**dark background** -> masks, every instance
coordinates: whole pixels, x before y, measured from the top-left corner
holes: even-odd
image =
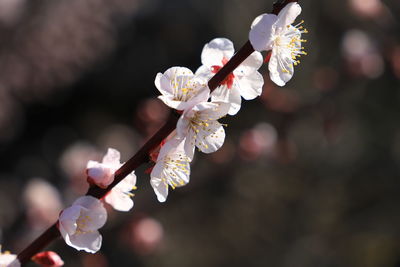
[[[191,182],[185,187],[171,192],[166,203],[158,203],[142,166],[137,172],[138,180],[134,209],[128,213],[109,212],[109,221],[101,230],[104,240],[101,252],[95,255],[78,252],[58,240],[49,247],[61,255],[67,266],[238,266],[330,267],[343,266],[361,267],[400,266],[399,164],[400,160],[400,32],[399,25],[400,3],[396,0],[321,0],[302,1],[303,12],[297,20],[304,19],[307,30],[305,49],[309,55],[304,57],[293,78],[284,88],[278,88],[269,81],[266,65],[261,70],[265,78],[264,94],[259,98],[243,104],[238,116],[225,118],[227,137],[222,150],[210,155],[198,154],[192,166]],[[108,147],[119,148],[125,161],[162,125],[169,111],[156,98],[158,92],[154,85],[155,75],[173,66],[199,67],[202,46],[215,37],[231,38],[237,49],[246,42],[250,24],[257,15],[271,11],[273,1],[127,0],[0,0],[0,242],[4,249],[17,253],[55,221],[60,210],[86,191],[84,170],[88,159],[100,160]]]

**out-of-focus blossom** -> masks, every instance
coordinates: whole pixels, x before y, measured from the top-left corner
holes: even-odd
[[[134,204],[133,200],[130,198],[134,195],[130,192],[136,189],[136,176],[133,172],[127,176],[120,182],[107,194],[105,198],[105,202],[111,205],[115,210],[122,211],[128,211],[132,209]]]
[[[57,189],[47,182],[42,179],[35,178],[29,182],[23,194],[27,212],[30,223],[37,227],[45,227],[54,222],[58,218],[59,212],[62,208],[62,205],[60,195]]]
[[[384,71],[384,64],[382,56],[375,45],[366,33],[360,30],[349,30],[344,36],[342,42],[342,47],[344,55],[344,59],[346,60],[350,74],[357,76],[361,75],[366,77],[372,79],[376,78],[382,75]]]
[[[87,167],[88,181],[97,185],[100,187],[105,188],[109,185],[114,181],[114,175],[115,171],[119,169],[123,165],[120,162],[120,152],[114,149],[109,148],[101,163],[94,161],[88,161]],[[114,187],[110,191],[105,198],[105,201],[109,204],[115,209],[121,211],[128,211],[134,206],[133,202],[131,198],[132,194],[129,192],[135,189],[136,181],[136,176],[133,172],[128,175],[120,182]]]
[[[383,10],[383,5],[381,1],[382,0],[349,0],[351,8],[354,10],[357,15],[368,17],[373,17],[373,18],[377,17],[381,15]]]
[[[18,259],[17,260],[17,255],[11,253],[7,251],[3,253],[0,250],[0,267],[20,267],[21,265]],[[0,247],[1,249],[1,245]]]
[[[262,75],[257,71],[263,63],[262,54],[257,51],[253,53],[230,74],[222,81],[221,85],[212,92],[211,97],[212,101],[223,101],[231,103],[231,107],[228,113],[230,115],[235,115],[240,110],[241,104],[241,97],[247,100],[251,100],[261,95],[263,83],[264,83]],[[223,67],[234,54],[234,47],[232,42],[225,38],[216,38],[204,46],[201,56],[202,65],[196,72],[196,74],[201,76],[208,80]]]
[[[169,107],[179,110],[184,110],[202,101],[207,101],[210,91],[206,85],[206,81],[194,75],[190,69],[183,67],[173,67],[164,72],[164,74],[158,73],[155,80],[155,85],[162,95],[158,97]]]
[[[12,24],[17,21],[20,16],[24,10],[26,0],[0,0],[0,21],[4,23],[5,24]]]
[[[291,25],[301,12],[301,8],[299,4],[295,3],[290,3],[282,9],[278,15],[270,14],[263,14],[259,16],[253,21],[249,35],[249,39],[253,47],[257,51],[265,51],[272,50],[271,56],[269,60],[269,67],[268,65],[271,80],[280,86],[284,86],[292,77],[294,73],[294,65],[296,65],[300,62],[297,58],[308,53],[303,51],[302,42],[307,41],[300,38],[303,33],[307,33],[307,30],[300,26],[304,21],[294,26]]]
[[[169,114],[169,109],[160,99],[150,98],[140,102],[136,110],[136,114],[135,119],[136,128],[143,133],[145,137],[150,136],[159,129],[160,125],[165,122]]]
[[[38,253],[32,257],[32,261],[33,261],[43,267],[59,267],[64,265],[64,262],[58,254],[52,251],[46,251]]]
[[[165,202],[167,198],[169,185],[172,189],[186,185],[189,181],[190,175],[190,165],[191,159],[186,155],[184,147],[184,139],[175,138],[168,141],[160,150],[157,160],[157,162],[151,173],[151,178],[150,182],[156,194],[158,201]]]
[[[271,153],[277,141],[277,132],[275,128],[271,125],[267,123],[260,123],[253,128],[243,133],[240,139],[239,146],[240,151],[239,154],[242,159],[251,161],[257,159],[261,156],[269,151]]]
[[[72,184],[72,188],[79,194],[83,194],[86,192],[88,185],[85,179],[84,179],[87,162],[91,159],[95,158],[99,158],[102,156],[97,149],[91,145],[87,143],[82,142],[78,142],[73,144],[65,150],[61,157],[59,161],[62,169],[68,176],[71,180]]]
[[[137,151],[139,138],[137,132],[130,126],[122,124],[112,124],[108,127],[104,128],[96,139],[98,146],[104,149],[108,149],[106,148],[112,147],[120,151],[121,155],[125,155],[129,156],[134,154]]]
[[[135,251],[143,255],[147,255],[151,253],[158,248],[163,238],[164,234],[163,228],[161,224],[156,220],[152,218],[146,217],[140,219],[132,224],[132,230],[131,234],[130,241]]]
[[[194,106],[193,108],[185,110],[177,124],[177,136],[182,139],[185,139],[184,147],[186,155],[192,159],[194,154],[194,150],[196,146],[201,151],[205,153],[211,153],[216,151],[222,146],[225,139],[225,132],[222,124],[220,124],[217,120],[225,116],[228,112],[230,108],[230,104],[225,102],[203,102]]]
[[[100,249],[102,242],[102,237],[97,230],[103,226],[107,219],[107,213],[101,201],[91,196],[84,196],[77,199],[70,207],[63,210],[60,215],[58,225],[61,234],[67,244],[72,247],[78,250],[83,250],[90,253],[95,253]]]

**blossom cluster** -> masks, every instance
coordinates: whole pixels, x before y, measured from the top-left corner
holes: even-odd
[[[258,71],[264,61],[261,51],[271,51],[269,55],[269,71],[271,80],[281,87],[292,78],[294,71],[294,66],[299,63],[298,57],[306,54],[300,44],[306,41],[300,38],[302,34],[308,31],[300,24],[292,26],[292,24],[301,11],[301,7],[296,3],[289,3],[278,15],[270,14],[262,14],[253,21],[249,35],[250,41],[255,51],[221,82],[219,86],[212,92],[208,86],[209,79],[223,67],[231,58],[235,54],[233,42],[225,38],[216,38],[204,46],[201,56],[201,65],[194,74],[190,69],[183,67],[171,67],[163,73],[156,74],[155,85],[161,94],[159,98],[169,107],[177,110],[181,115],[177,124],[176,131],[171,138],[161,149],[151,174],[151,184],[160,202],[166,201],[169,187],[174,188],[186,185],[189,181],[190,171],[190,163],[193,159],[195,148],[204,153],[211,153],[216,151],[224,144],[225,132],[223,125],[218,120],[224,116],[237,114],[241,107],[242,98],[246,100],[251,100],[261,95],[264,82],[263,77]]]
[[[224,125],[217,120],[229,115],[234,116],[240,110],[242,99],[251,100],[261,95],[264,82],[263,77],[258,71],[264,61],[261,51],[270,51],[268,55],[270,79],[281,87],[293,77],[294,67],[299,63],[298,57],[306,54],[301,46],[302,41],[301,34],[307,32],[300,24],[293,26],[291,25],[302,10],[297,3],[289,3],[278,15],[262,14],[253,21],[249,35],[250,42],[255,51],[224,79],[213,92],[208,86],[209,79],[228,63],[235,51],[233,43],[225,38],[216,38],[205,45],[201,55],[201,66],[194,72],[185,67],[171,67],[163,73],[158,73],[155,79],[155,85],[161,94],[159,98],[169,107],[176,110],[180,115],[175,132],[161,144],[158,152],[149,156],[155,163],[151,170],[150,183],[159,202],[165,202],[170,188],[174,189],[188,184],[190,179],[190,164],[194,157],[195,148],[204,153],[216,152],[223,144],[225,139]],[[92,196],[83,196],[61,212],[58,223],[59,230],[66,243],[72,247],[92,253],[96,252],[101,248],[102,238],[98,230],[106,223],[107,213],[102,201]],[[122,166],[119,151],[110,148],[101,162],[89,161],[86,170],[88,183],[104,189],[112,188],[103,200],[118,211],[130,211],[133,206],[131,190],[136,189],[136,175],[132,172],[114,187],[115,172]]]

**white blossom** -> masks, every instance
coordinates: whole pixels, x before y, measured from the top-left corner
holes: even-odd
[[[7,251],[2,253],[0,250],[0,267],[20,267],[21,265],[20,261],[17,259],[17,255],[11,253]],[[0,247],[1,249],[1,245]]]
[[[120,153],[115,149],[109,148],[101,163],[94,161],[89,161],[87,165],[88,180],[100,187],[105,188],[109,185],[114,181],[114,175],[115,171],[119,169],[123,165],[120,162]],[[120,182],[114,187],[110,191],[106,196],[104,200],[109,204],[115,209],[119,211],[128,211],[132,208],[134,204],[131,198],[134,195],[130,192],[136,188],[136,176],[133,172],[128,175]]]
[[[190,165],[191,159],[185,154],[184,145],[184,140],[175,137],[166,143],[165,143],[161,149],[157,159],[156,165],[154,167],[151,173],[151,178],[150,182],[156,194],[157,198],[160,202],[165,202],[167,198],[168,194],[168,188],[170,187],[173,189],[186,185],[189,181],[190,169]]]
[[[78,250],[83,250],[87,252],[94,253],[100,249],[102,242],[102,237],[97,230],[103,226],[107,219],[107,213],[101,201],[91,196],[84,196],[77,199],[70,207],[63,210],[60,215],[58,225],[61,234],[67,244],[72,247]]]
[[[301,12],[301,6],[297,3],[289,3],[282,9],[278,15],[270,14],[263,14],[259,16],[253,21],[249,35],[250,42],[256,51],[265,51],[272,50],[269,65],[270,77],[273,82],[280,86],[284,86],[292,77],[294,73],[294,66],[301,62],[297,59],[302,55],[306,55],[306,52],[303,51],[302,42],[307,42],[301,38],[302,33],[307,33],[307,30],[300,26],[304,21],[294,26],[291,25]]]
[[[155,80],[155,85],[162,95],[158,97],[169,107],[179,110],[184,110],[196,103],[207,100],[209,96],[209,90],[205,80],[200,77],[196,77],[190,69],[183,67],[171,67],[162,74],[158,73]]]
[[[231,73],[223,80],[220,86],[211,93],[211,97],[212,101],[222,101],[229,102],[231,105],[228,115],[234,115],[240,110],[241,104],[241,97],[247,100],[251,100],[261,95],[263,83],[264,83],[262,75],[257,71],[263,63],[263,58],[260,52],[255,51]],[[202,66],[196,71],[196,75],[204,77],[208,80],[226,64],[234,54],[234,47],[232,42],[225,38],[216,38],[204,46],[201,56]]]
[[[185,110],[178,121],[177,126],[177,135],[179,138],[184,139],[184,149],[187,156],[192,159],[194,154],[194,150],[195,146],[201,151],[205,153],[211,153],[217,151],[223,144],[225,137],[225,132],[222,124],[220,124],[217,120],[225,116],[228,112],[230,108],[230,104],[226,102],[202,102],[189,109]]]
[[[111,205],[115,210],[122,211],[128,211],[132,209],[134,205],[134,201],[130,198],[134,195],[130,192],[136,189],[136,176],[133,172],[127,176],[120,182],[107,194],[105,198],[105,202]]]

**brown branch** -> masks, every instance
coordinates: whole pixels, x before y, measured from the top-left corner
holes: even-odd
[[[129,174],[141,165],[149,161],[149,153],[154,149],[176,128],[176,124],[179,118],[179,114],[176,112],[172,112],[168,120],[142,147],[137,153],[116,171],[114,181],[107,188],[103,189],[94,185],[90,187],[86,195],[90,195],[100,199],[104,197],[109,191]],[[254,49],[248,40],[241,49],[209,80],[208,85],[211,91],[215,90],[223,80],[245,60],[249,56],[254,52]],[[60,236],[60,234],[56,223],[49,228],[26,248],[17,255],[22,265],[26,263],[37,253],[46,247],[51,242]],[[279,12],[288,2],[297,2],[293,0],[285,0],[274,3],[273,13],[278,14]]]

